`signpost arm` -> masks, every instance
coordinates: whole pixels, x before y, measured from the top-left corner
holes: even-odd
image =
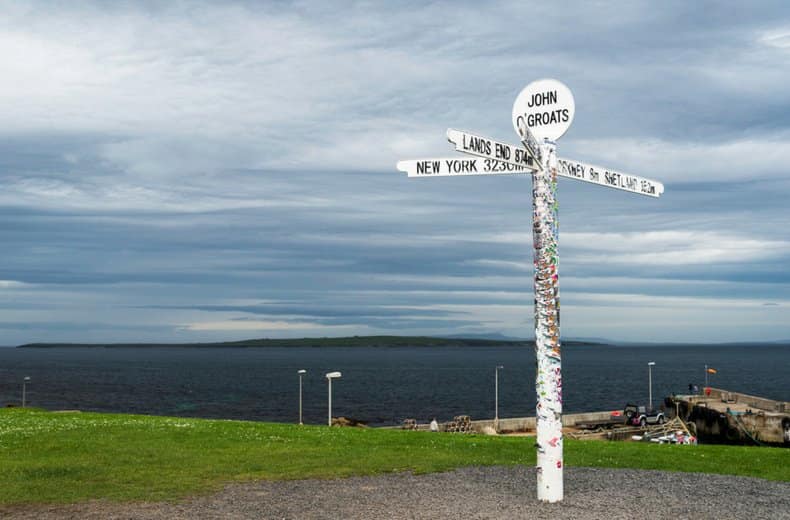
[[[546,140],[540,147],[542,170],[533,174],[533,217],[535,316],[535,345],[537,362],[536,381],[537,404],[536,408],[537,452],[537,493],[539,501],[556,502],[563,499],[563,464],[561,359],[560,354],[560,331],[558,271],[558,226],[556,197],[557,171],[556,145]]]

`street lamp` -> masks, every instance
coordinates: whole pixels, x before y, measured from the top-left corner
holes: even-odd
[[[302,376],[307,373],[305,369],[298,370],[299,380],[299,424],[301,425],[303,424],[302,403]]]
[[[649,374],[649,410],[651,411],[653,410],[652,399],[652,368],[656,363],[652,361],[648,362]]]
[[[326,377],[328,381],[328,424],[331,428],[332,422],[332,379],[339,378],[342,376],[341,372],[334,372],[326,373]]]
[[[498,429],[498,423],[499,419],[498,412],[498,373],[500,369],[504,369],[502,365],[497,365],[495,368],[495,419],[494,417],[495,425],[495,429],[499,430]]]
[[[24,408],[26,405],[26,385],[31,379],[28,375],[23,378],[22,400],[22,407]]]

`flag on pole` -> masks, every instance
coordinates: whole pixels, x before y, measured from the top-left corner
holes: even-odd
[[[717,372],[717,370],[713,368],[707,368],[707,373],[712,374],[716,374]]]

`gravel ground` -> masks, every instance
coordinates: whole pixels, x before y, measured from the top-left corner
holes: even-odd
[[[565,500],[556,504],[539,503],[536,499],[535,468],[491,467],[473,467],[440,474],[419,475],[401,474],[331,480],[312,480],[231,484],[219,493],[193,498],[177,503],[130,503],[123,504],[95,501],[66,506],[47,506],[0,508],[0,517],[43,520],[52,518],[97,519],[362,519],[429,519],[443,518],[462,519],[630,519],[634,518],[667,519],[790,519],[790,484],[743,477],[636,470],[616,470],[592,468],[568,468],[565,472]]]

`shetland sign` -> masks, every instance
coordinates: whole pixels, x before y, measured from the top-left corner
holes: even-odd
[[[456,151],[491,159],[532,170],[540,169],[535,157],[531,156],[527,149],[495,141],[491,139],[473,134],[452,129],[447,129],[447,140],[456,145]]]
[[[533,173],[534,169],[516,165],[493,159],[475,157],[471,158],[459,157],[449,157],[398,161],[396,169],[407,173],[409,177],[432,177],[512,174],[518,173],[529,174]]]
[[[658,198],[664,191],[663,183],[633,175],[568,159],[558,158],[558,175],[564,177],[588,182],[637,194]]]

